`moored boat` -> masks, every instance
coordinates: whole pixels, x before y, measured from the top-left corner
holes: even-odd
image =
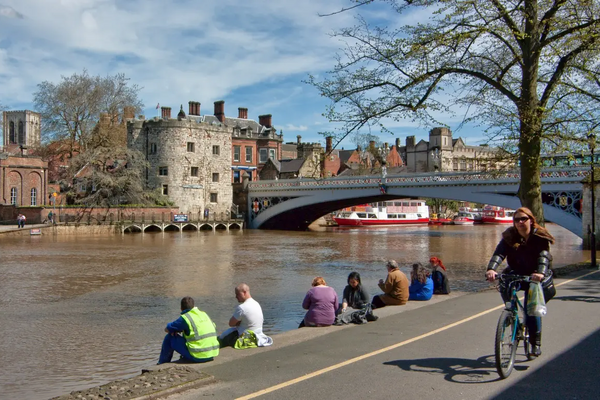
[[[340,211],[334,218],[335,222],[340,226],[379,226],[394,225],[417,224],[427,224],[429,221],[429,212],[428,207],[423,200],[396,200],[374,203],[363,206],[358,206]]]
[[[483,222],[482,221],[482,216],[479,210],[466,207],[461,207],[458,214],[454,218],[451,222],[455,225],[471,225]]]
[[[485,206],[482,218],[482,222],[486,224],[511,224],[513,221],[513,216],[516,210],[501,208],[503,207],[489,206]]]

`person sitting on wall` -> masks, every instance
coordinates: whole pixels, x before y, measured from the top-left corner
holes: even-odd
[[[302,306],[304,309],[308,310],[298,328],[307,327],[320,327],[332,325],[335,321],[336,310],[338,307],[338,297],[336,291],[331,287],[327,286],[325,279],[319,276],[314,278],[312,282],[312,287],[307,293],[303,301]]]
[[[181,301],[181,316],[176,320],[168,324],[165,329],[166,335],[163,342],[158,364],[166,363],[171,361],[174,351],[178,352],[182,358],[192,362],[199,363],[211,361],[219,354],[219,345],[215,325],[207,314],[195,307],[193,298],[186,296]]]
[[[433,294],[434,283],[430,275],[430,272],[419,263],[413,264],[413,269],[411,273],[411,283],[409,289],[409,300],[425,301],[430,300]]]
[[[386,265],[388,273],[386,280],[380,279],[378,286],[382,289],[383,294],[374,296],[371,302],[373,309],[385,307],[387,305],[404,305],[408,302],[409,292],[408,288],[409,284],[408,279],[404,273],[399,270],[397,262],[394,260],[389,260]]]
[[[243,282],[235,288],[235,297],[240,304],[235,308],[233,315],[229,321],[230,328],[224,331],[218,338],[221,348],[231,346],[235,348],[244,348],[270,346],[273,342],[273,339],[263,334],[263,321],[264,321],[262,309],[259,303],[251,297],[249,286]]]
[[[434,285],[434,294],[449,294],[450,290],[449,281],[448,282],[446,267],[443,265],[442,260],[436,257],[431,257],[430,260],[431,274]]]

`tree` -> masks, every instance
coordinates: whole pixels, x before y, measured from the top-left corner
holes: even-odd
[[[42,117],[43,131],[50,139],[68,139],[71,147],[71,153],[77,148],[83,150],[87,148],[92,136],[92,130],[100,118],[100,113],[107,113],[111,119],[118,119],[123,113],[125,107],[132,107],[135,114],[143,108],[143,103],[139,100],[138,95],[141,88],[136,85],[130,85],[129,80],[123,73],[105,77],[97,76],[90,76],[85,69],[81,74],[75,73],[68,77],[62,76],[59,84],[45,81],[38,85],[38,89],[34,96],[34,105]]]
[[[491,138],[501,141],[505,150],[512,152],[519,161],[521,172],[519,195],[522,204],[530,208],[539,220],[543,221],[540,173],[540,153],[560,150],[563,146],[583,143],[589,122],[598,120],[600,100],[600,66],[599,59],[600,3],[596,0],[438,0],[383,0],[400,14],[416,11],[431,11],[430,22],[403,26],[397,29],[373,26],[360,17],[356,26],[335,33],[349,43],[333,70],[321,81],[310,75],[309,82],[333,102],[325,114],[331,122],[344,122],[341,137],[355,132],[366,126],[383,125],[388,121],[407,118],[428,124],[437,123],[434,113],[449,112],[456,106],[466,110],[464,120],[486,125]],[[353,1],[358,7],[374,1]]]

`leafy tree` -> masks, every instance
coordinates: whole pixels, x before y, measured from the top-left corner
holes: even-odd
[[[432,209],[434,213],[440,213],[447,214],[448,211],[457,212],[460,206],[460,202],[452,200],[441,199],[437,198],[431,198],[426,200],[426,205]]]
[[[38,84],[38,90],[34,94],[34,104],[36,108],[42,115],[43,132],[50,139],[69,139],[71,154],[78,148],[82,150],[86,150],[92,137],[92,130],[100,118],[100,113],[106,113],[113,119],[118,118],[127,106],[133,107],[135,113],[140,111],[144,105],[138,97],[141,88],[137,85],[131,85],[123,73],[112,76],[91,76],[84,69],[81,74],[75,73],[70,76],[63,76],[58,84],[46,81]]]
[[[340,137],[378,124],[383,126],[387,121],[408,118],[427,124],[437,123],[434,113],[449,113],[455,106],[468,111],[464,121],[483,124],[491,138],[497,140],[519,160],[522,179],[518,194],[522,202],[543,222],[540,173],[540,153],[559,151],[569,145],[582,144],[594,121],[598,121],[600,98],[600,18],[600,3],[596,0],[410,0],[381,0],[399,14],[407,15],[411,12],[430,12],[430,21],[393,28],[373,26],[359,16],[357,25],[335,32],[348,43],[335,68],[322,81],[311,76],[308,81],[333,102],[325,114],[331,122],[344,122]],[[352,8],[375,2],[354,0]]]

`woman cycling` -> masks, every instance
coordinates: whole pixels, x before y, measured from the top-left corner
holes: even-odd
[[[497,276],[496,269],[507,257],[508,268],[502,272],[520,275],[530,275],[533,282],[540,282],[549,275],[552,258],[550,254],[550,244],[554,244],[554,238],[546,229],[537,224],[536,220],[531,211],[525,207],[520,207],[513,216],[513,226],[503,232],[502,238],[488,264],[486,275],[488,281],[493,282]],[[527,315],[526,322],[530,335],[529,340],[531,344],[531,356],[541,356],[541,318]],[[527,309],[527,298],[528,284],[522,284],[521,289],[525,291],[524,309]],[[505,302],[509,293],[501,293]]]

